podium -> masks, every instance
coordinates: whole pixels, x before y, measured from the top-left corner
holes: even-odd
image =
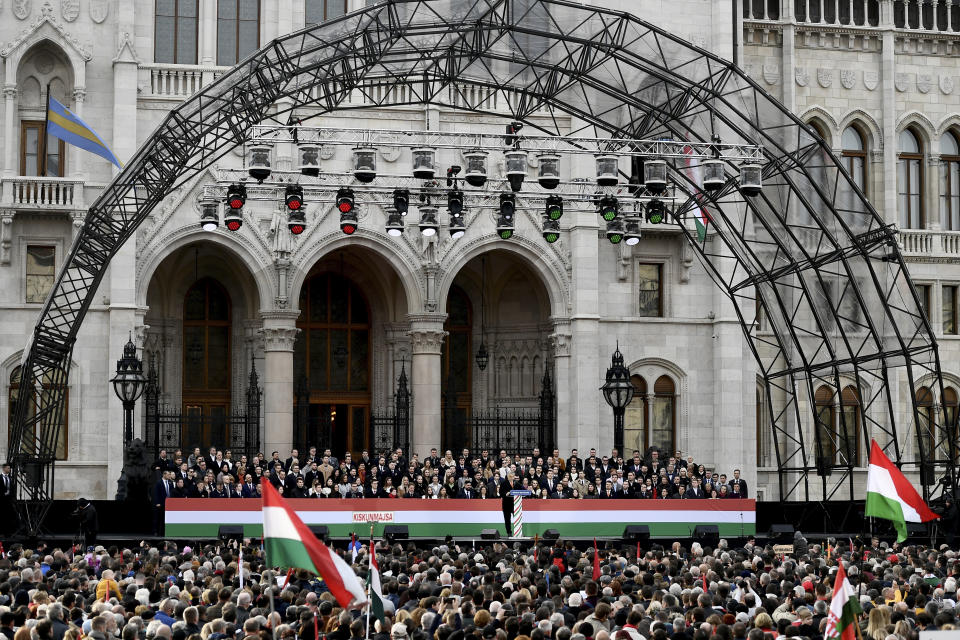
[[[513,508],[513,515],[511,519],[512,529],[512,533],[511,538],[524,538],[523,533],[523,498],[533,495],[531,490],[524,489],[508,491],[508,495],[513,497],[514,501]]]

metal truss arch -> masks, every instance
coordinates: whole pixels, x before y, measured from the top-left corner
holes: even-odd
[[[35,390],[36,409],[31,416],[22,402],[14,423],[12,459],[29,526],[36,528],[52,495],[53,452],[74,340],[109,260],[166,194],[248,139],[254,126],[294,110],[320,113],[350,108],[427,103],[502,115],[529,122],[551,135],[574,135],[590,128],[597,137],[668,138],[693,142],[723,140],[762,145],[765,158],[763,191],[748,198],[739,189],[733,165],[725,188],[707,198],[699,189],[696,166],[673,166],[671,178],[689,197],[675,216],[710,276],[732,302],[764,381],[783,500],[853,497],[853,471],[865,461],[849,447],[851,438],[864,444],[874,436],[897,463],[953,473],[956,434],[937,416],[922,415],[911,392],[911,410],[897,409],[896,389],[932,374],[943,391],[936,342],[896,245],[895,237],[823,142],[736,66],[631,15],[562,0],[389,0],[273,41],[170,112],[93,205],[37,323],[24,369]],[[816,390],[825,385],[838,396],[843,378],[857,379],[857,389],[872,389],[870,397],[858,397],[856,425],[841,410],[838,424],[817,426]],[[701,243],[683,222],[699,207],[708,211],[713,233]],[[917,457],[908,461],[901,453],[913,441]],[[572,117],[573,130],[552,115],[560,112]]]

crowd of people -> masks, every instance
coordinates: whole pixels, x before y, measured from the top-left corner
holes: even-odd
[[[285,460],[275,450],[268,459],[261,453],[250,459],[211,447],[205,456],[198,447],[185,457],[181,451],[162,451],[154,466],[159,478],[154,490],[155,504],[159,507],[165,497],[261,497],[260,482],[269,481],[287,498],[501,498],[504,491],[525,489],[538,498],[566,498],[717,499],[749,497],[747,484],[736,468],[730,476],[710,469],[677,451],[671,456],[663,456],[656,448],[644,454],[636,450],[626,460],[615,450],[600,457],[594,448],[583,458],[575,448],[566,459],[555,449],[548,456],[536,448],[527,455],[510,456],[506,451],[492,452],[484,450],[474,455],[466,448],[457,456],[447,449],[441,458],[435,448],[422,461],[416,453],[407,458],[402,448],[373,458],[365,450],[357,460],[348,451],[339,459],[327,449],[320,454],[314,446],[302,455],[295,448]]]
[[[737,548],[721,540],[715,549],[677,544],[636,549],[611,543],[599,550],[599,576],[594,571],[593,548],[583,552],[568,542],[553,545],[496,542],[479,547],[450,540],[437,546],[377,542],[376,550],[384,598],[384,617],[369,616],[362,606],[340,607],[318,578],[299,569],[290,573],[266,564],[257,541],[231,542],[193,548],[168,542],[159,547],[62,549],[12,547],[0,560],[0,640],[341,640],[649,640],[773,640],[780,637],[816,640],[824,637],[836,571],[842,562],[864,610],[858,620],[864,640],[917,640],[919,630],[957,630],[957,553],[943,545],[939,549],[873,543],[864,549],[851,549],[845,542],[828,549],[796,539],[795,554],[786,558],[752,540]],[[361,579],[368,573],[367,546],[351,561]],[[352,556],[341,548],[339,552],[349,564]]]

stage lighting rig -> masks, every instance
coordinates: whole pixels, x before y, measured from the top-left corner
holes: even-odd
[[[654,199],[647,204],[646,211],[646,221],[651,224],[663,224],[666,220],[666,207],[663,201],[658,199]]]
[[[237,231],[241,228],[243,223],[242,218],[242,210],[238,209],[228,208],[224,216],[224,224],[229,231]]]
[[[629,246],[633,246],[638,244],[641,237],[641,233],[638,220],[636,219],[629,219],[626,224],[626,230],[624,236],[625,244]]]
[[[470,185],[474,187],[483,187],[487,180],[487,159],[488,153],[483,150],[472,150],[464,153],[466,164],[465,181]]]
[[[385,227],[387,234],[393,237],[398,237],[403,234],[404,226],[401,214],[394,212],[388,213],[388,215]]]
[[[407,214],[409,206],[410,196],[408,189],[396,189],[393,193],[393,206],[397,213],[404,217]]]
[[[422,235],[428,237],[434,236],[437,232],[439,228],[439,224],[437,216],[437,208],[430,206],[420,206],[420,212],[421,216],[420,218],[419,227]]]
[[[341,214],[353,212],[355,205],[355,197],[352,189],[344,187],[338,190],[337,199],[337,207]]]
[[[305,213],[302,208],[297,210],[290,210],[288,214],[288,228],[293,235],[300,235],[305,231],[307,226]]]
[[[465,234],[466,226],[464,218],[462,214],[451,215],[449,225],[449,234],[452,239],[456,239],[461,237]]]
[[[451,189],[447,195],[447,201],[448,209],[452,215],[456,216],[462,213],[464,205],[464,193],[458,189]]]
[[[246,201],[247,193],[245,186],[241,183],[233,183],[228,187],[226,200],[228,208],[235,209],[242,209]]]
[[[616,219],[619,214],[619,203],[616,197],[606,196],[601,199],[599,205],[599,211],[602,218],[605,222],[610,222]]]
[[[270,160],[271,145],[262,143],[255,143],[250,145],[248,160],[248,175],[254,179],[261,183],[269,177],[272,172]]]
[[[219,224],[219,203],[215,200],[207,200],[200,203],[201,213],[200,224],[203,231],[212,232],[218,228]]]
[[[513,216],[508,217],[504,215],[500,215],[497,224],[497,233],[500,238],[504,240],[508,240],[513,236],[514,230]]]
[[[560,226],[558,220],[550,219],[549,217],[545,216],[542,221],[542,236],[547,243],[554,244],[560,237]]]
[[[515,213],[516,206],[515,195],[511,193],[501,193],[499,200],[499,209],[501,217],[505,217],[511,220]]]
[[[561,219],[563,215],[563,199],[559,196],[549,196],[546,200],[546,208],[545,215],[552,221],[557,221]]]
[[[606,235],[609,241],[613,244],[618,244],[623,240],[624,234],[624,229],[622,220],[618,219],[614,219],[607,222],[606,229]]]
[[[456,181],[457,177],[461,171],[462,167],[458,165],[453,165],[447,169],[447,187],[456,187]]]

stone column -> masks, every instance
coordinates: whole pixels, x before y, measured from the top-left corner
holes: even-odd
[[[16,165],[15,141],[14,127],[15,123],[17,88],[15,84],[8,84],[3,87],[3,92],[5,103],[4,132],[5,148],[3,169],[5,174],[9,176],[14,176],[20,170]]]
[[[883,155],[882,199],[879,197],[872,199],[875,204],[882,202],[882,216],[887,223],[898,223],[897,200],[897,180],[896,165],[897,161],[896,108],[896,90],[895,85],[896,63],[894,29],[893,0],[880,0],[880,26],[882,30],[881,67],[882,112],[880,121],[884,146]]]
[[[200,5],[200,21],[199,38],[200,64],[204,66],[212,66],[216,64],[215,54],[216,36],[216,13],[215,0],[201,0]]]
[[[260,314],[264,326],[261,330],[264,340],[264,367],[263,378],[264,452],[269,456],[273,450],[279,451],[282,457],[286,457],[292,447],[293,435],[293,356],[295,340],[299,330],[295,325],[300,311],[268,311]]]
[[[554,389],[556,397],[556,440],[557,446],[562,454],[568,454],[571,449],[577,446],[576,441],[577,433],[576,424],[570,408],[572,395],[570,387],[571,383],[570,376],[571,361],[570,354],[570,323],[568,318],[551,317],[553,332],[549,335],[552,351],[553,363]]]
[[[420,454],[420,459],[427,455],[431,447],[441,448],[441,380],[442,374],[441,349],[446,333],[442,327],[447,314],[408,314],[411,328],[408,334],[411,338],[412,358],[412,380],[413,414],[411,432],[411,443],[412,451]]]

